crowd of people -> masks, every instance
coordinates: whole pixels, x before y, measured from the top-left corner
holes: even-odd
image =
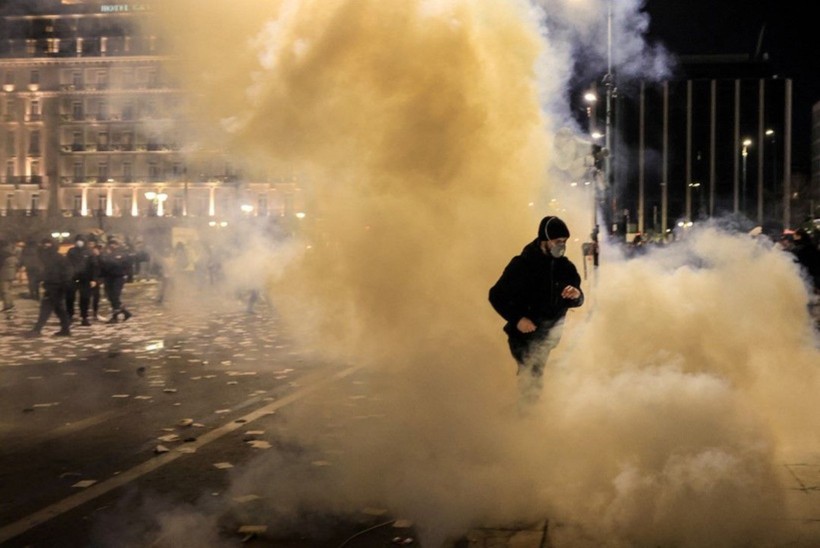
[[[123,291],[127,283],[136,279],[152,279],[158,282],[156,302],[162,304],[190,297],[192,291],[205,290],[236,297],[244,304],[247,312],[253,315],[258,304],[266,302],[260,286],[264,273],[258,265],[265,262],[256,257],[253,261],[241,253],[252,253],[239,242],[206,242],[195,239],[190,242],[177,241],[172,245],[147,246],[140,238],[129,238],[93,232],[77,235],[68,243],[49,237],[24,241],[0,240],[0,300],[7,317],[15,311],[15,298],[25,297],[39,302],[39,315],[28,336],[40,336],[49,319],[55,315],[61,325],[55,336],[71,336],[72,327],[86,327],[96,323],[116,323],[128,321],[134,314],[123,302]],[[223,269],[226,263],[232,267],[228,273]]]
[[[9,313],[15,309],[13,283],[24,281],[27,289],[27,298],[39,301],[39,314],[28,336],[39,336],[53,313],[58,319],[61,327],[54,336],[70,336],[72,326],[78,316],[80,326],[90,326],[92,321],[114,323],[130,319],[133,315],[123,303],[122,294],[126,282],[133,280],[138,255],[125,247],[119,238],[112,236],[103,239],[93,234],[78,234],[74,239],[73,244],[65,253],[61,253],[59,241],[51,237],[23,242],[0,241],[0,294],[3,302],[3,312]],[[107,317],[101,315],[100,302],[103,294],[110,305],[111,314]]]

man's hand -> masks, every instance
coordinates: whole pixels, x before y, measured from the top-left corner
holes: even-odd
[[[522,317],[517,324],[517,328],[520,332],[525,333],[531,333],[536,330],[536,326],[530,319],[526,317]]]
[[[578,299],[581,295],[581,291],[577,288],[567,285],[562,291],[561,296],[566,299]]]

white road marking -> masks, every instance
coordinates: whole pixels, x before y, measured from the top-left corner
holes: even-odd
[[[15,522],[0,528],[0,544],[20,535],[56,517],[158,469],[163,466],[189,454],[175,451],[158,455],[116,476],[95,484],[76,494],[63,499]],[[281,399],[272,402],[242,417],[241,423],[234,420],[201,436],[187,446],[197,449],[237,429],[247,427],[247,424],[301,399],[329,383],[343,378],[363,367],[359,365],[347,368],[331,376],[321,378],[317,382],[308,384]]]

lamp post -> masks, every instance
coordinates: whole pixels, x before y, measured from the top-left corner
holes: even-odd
[[[587,105],[586,110],[588,121],[588,129],[590,136],[593,140],[593,144],[589,152],[592,156],[592,161],[589,171],[591,202],[591,220],[592,230],[594,231],[597,225],[597,181],[598,177],[597,162],[595,156],[595,141],[601,136],[596,127],[597,117],[596,111],[597,95],[594,90],[589,90],[583,96],[584,100]]]
[[[168,196],[165,192],[159,192],[149,191],[144,194],[146,198],[151,202],[155,212],[156,216],[164,217],[164,202],[167,200]]]
[[[742,142],[742,148],[741,152],[742,158],[742,197],[741,202],[742,206],[741,209],[743,214],[746,215],[746,203],[747,181],[747,162],[748,150],[752,143],[751,139],[746,138]]]
[[[772,197],[776,196],[776,192],[778,184],[778,164],[777,166],[778,155],[776,137],[776,133],[774,129],[767,129],[764,134],[771,139],[772,177],[770,192]],[[772,207],[772,215],[773,217],[776,209],[774,205]]]

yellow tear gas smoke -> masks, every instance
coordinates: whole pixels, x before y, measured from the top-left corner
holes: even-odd
[[[227,128],[231,144],[259,171],[300,175],[310,206],[303,224],[313,238],[314,250],[286,292],[297,297],[311,333],[336,355],[346,347],[356,349],[357,358],[379,363],[384,357],[397,358],[418,345],[417,337],[433,337],[442,345],[461,324],[474,323],[486,310],[485,294],[504,256],[520,244],[520,236],[534,231],[538,218],[527,208],[543,181],[547,144],[533,67],[540,45],[536,25],[523,25],[522,7],[505,2],[429,2],[325,1],[321,2],[239,3],[233,33],[206,25],[209,40],[181,45],[198,58],[196,63],[181,63],[177,70],[183,81],[191,82],[212,125]]]
[[[550,121],[539,104],[539,93],[561,86],[539,86],[535,66],[551,48],[527,4],[513,1],[336,0],[226,3],[170,2],[159,7],[164,37],[175,45],[176,75],[191,87],[203,128],[248,161],[249,169],[298,177],[310,203],[304,229],[312,248],[283,271],[270,291],[291,330],[332,358],[365,364],[376,373],[365,388],[374,414],[331,442],[323,435],[329,418],[350,414],[349,393],[324,398],[322,412],[294,411],[290,419],[299,441],[333,451],[335,466],[322,478],[282,474],[282,461],[272,459],[249,471],[240,484],[266,485],[285,503],[339,511],[381,502],[397,514],[411,516],[434,542],[478,524],[545,518],[573,525],[554,533],[569,545],[625,545],[734,546],[789,533],[794,510],[777,469],[787,451],[797,448],[805,431],[818,432],[811,394],[817,393],[816,353],[805,330],[805,292],[794,269],[782,253],[712,229],[657,260],[622,262],[611,256],[594,291],[596,306],[574,312],[547,379],[544,402],[528,420],[504,409],[515,400],[514,366],[486,293],[510,257],[535,236],[538,219],[548,212],[540,197],[554,195],[547,180]],[[561,210],[575,236],[584,231],[581,212]]]

